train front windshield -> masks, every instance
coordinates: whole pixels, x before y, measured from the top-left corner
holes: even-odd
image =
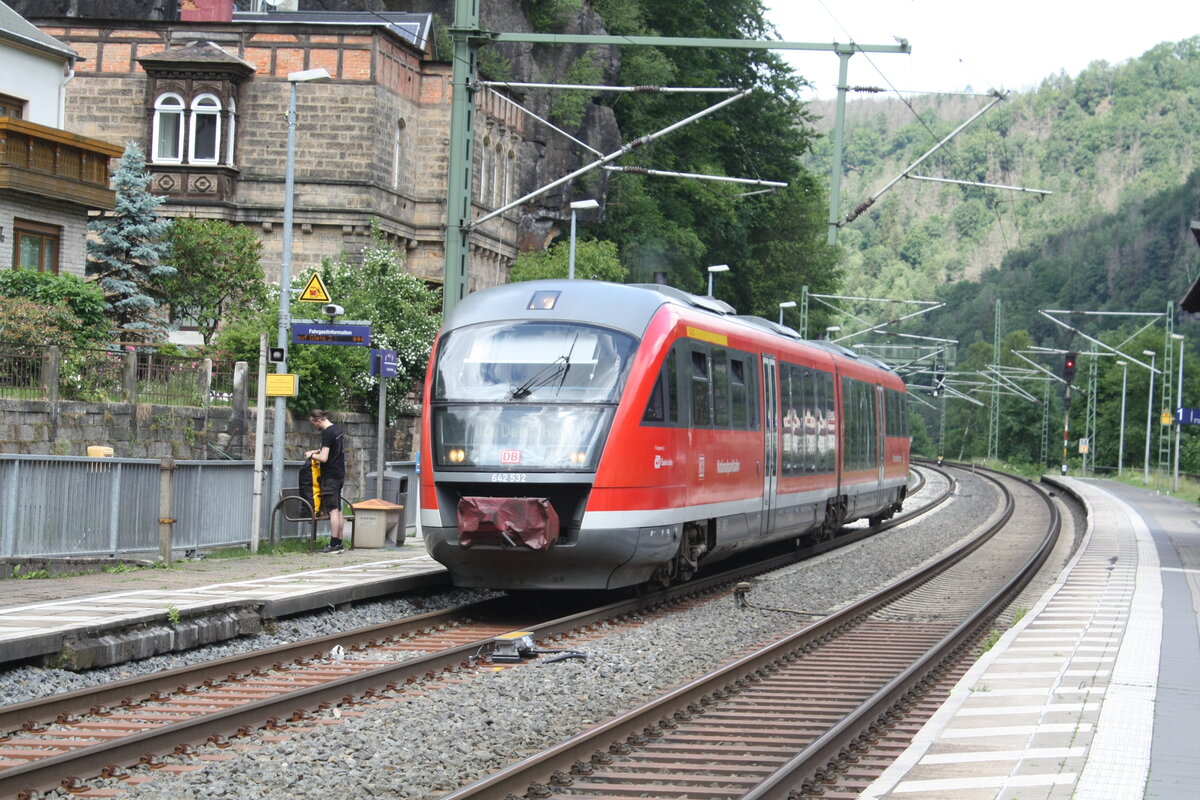
[[[505,322],[482,324],[452,331],[442,337],[437,358],[431,408],[435,463],[438,467],[513,471],[530,470],[594,470],[637,344],[632,336],[588,325],[552,322]]]

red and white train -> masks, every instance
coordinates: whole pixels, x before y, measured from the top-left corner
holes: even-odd
[[[701,566],[740,550],[785,539],[828,538],[845,522],[868,517],[873,523],[894,515],[905,499],[909,462],[905,384],[884,365],[835,344],[802,340],[794,331],[758,317],[738,316],[726,303],[663,286],[556,280],[511,284],[470,294],[451,311],[438,338],[425,385],[420,510],[425,546],[459,586],[510,589],[608,589],[644,583],[686,580]]]

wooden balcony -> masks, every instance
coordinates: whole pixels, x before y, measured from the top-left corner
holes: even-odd
[[[112,210],[114,203],[114,193],[109,186],[109,159],[122,156],[123,148],[105,142],[19,119],[0,116],[0,191],[16,191],[73,203],[90,208]]]

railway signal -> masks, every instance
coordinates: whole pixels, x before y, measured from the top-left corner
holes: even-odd
[[[1067,352],[1064,360],[1063,377],[1067,384],[1073,383],[1075,377],[1077,358],[1077,352]]]

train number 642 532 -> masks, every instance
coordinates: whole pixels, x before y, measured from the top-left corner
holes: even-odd
[[[528,478],[527,473],[491,473],[491,482],[496,483],[507,483],[526,482]]]

